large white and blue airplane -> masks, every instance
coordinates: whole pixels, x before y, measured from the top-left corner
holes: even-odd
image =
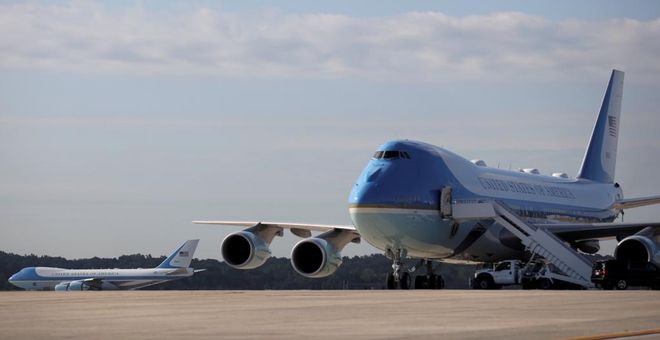
[[[68,269],[45,267],[28,267],[23,269],[10,277],[8,281],[18,287],[29,290],[83,291],[81,290],[119,290],[136,289],[173,280],[189,277],[200,271],[189,267],[199,240],[188,240],[180,246],[157,267],[148,269]]]
[[[324,277],[332,274],[342,262],[340,252],[347,243],[365,240],[385,253],[393,262],[393,270],[387,277],[388,288],[410,287],[410,275],[402,269],[405,258],[416,258],[427,264],[429,281],[442,282],[441,278],[432,273],[432,261],[493,262],[505,259],[527,259],[530,255],[516,235],[492,218],[463,218],[452,216],[450,208],[477,202],[496,202],[530,225],[542,227],[573,248],[592,254],[599,250],[599,240],[609,238],[619,239],[615,254],[618,259],[660,262],[660,223],[614,223],[624,209],[660,203],[660,196],[624,199],[621,186],[614,181],[624,75],[621,71],[613,70],[582,164],[574,179],[561,172],[545,176],[535,169],[508,170],[489,167],[481,160],[470,161],[445,149],[418,141],[406,140],[389,141],[379,147],[354,185],[349,197],[349,213],[354,225],[329,225],[269,222],[218,221],[194,221],[194,223],[245,226],[250,228],[229,235],[222,241],[221,252],[226,263],[236,268],[249,269],[262,265],[270,255],[269,245],[275,236],[281,236],[285,228],[303,239],[295,245],[291,254],[292,268],[305,277]],[[324,233],[312,238],[311,231],[319,231]],[[443,287],[442,283],[425,286]]]

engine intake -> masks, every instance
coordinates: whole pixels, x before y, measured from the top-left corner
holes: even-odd
[[[305,277],[314,278],[319,278],[326,277],[334,273],[342,263],[341,254],[331,243],[323,239],[314,237],[302,240],[295,245],[291,254],[291,262],[294,270]]]
[[[221,245],[221,254],[227,264],[233,268],[242,269],[254,269],[264,264],[267,259],[271,256],[271,252],[269,248],[269,244],[261,237],[247,230],[243,230],[229,235],[224,239]]]
[[[652,262],[656,264],[660,264],[660,246],[658,241],[660,238],[660,231],[653,230],[652,228],[646,228],[638,233],[624,239],[620,242],[615,250],[614,256],[618,261],[627,262]]]
[[[600,244],[599,240],[595,239],[590,239],[586,240],[581,240],[573,243],[573,246],[583,252],[589,254],[593,254],[597,253],[600,249]]]

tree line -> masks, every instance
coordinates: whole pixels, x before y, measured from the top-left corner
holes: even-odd
[[[159,290],[222,290],[305,289],[384,289],[386,275],[391,269],[392,261],[380,254],[362,256],[343,257],[343,263],[335,273],[327,278],[317,279],[306,278],[296,273],[292,267],[289,259],[275,257],[270,259],[261,267],[251,270],[240,270],[232,268],[223,262],[213,259],[193,259],[191,266],[196,269],[207,269],[191,277],[152,286],[144,289]],[[159,265],[166,258],[140,254],[126,255],[115,258],[103,258],[95,257],[84,259],[69,260],[62,257],[12,254],[0,251],[0,290],[20,290],[8,282],[9,277],[25,267],[55,267],[73,269],[151,268]],[[436,265],[436,273],[442,274],[447,288],[468,288],[468,281],[474,271],[475,265],[444,264]],[[420,268],[415,274],[426,274],[426,268]]]

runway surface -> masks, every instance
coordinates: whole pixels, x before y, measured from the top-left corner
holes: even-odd
[[[660,328],[660,291],[530,291],[512,290],[490,291],[452,290],[430,291],[405,291],[131,291],[109,292],[0,292],[0,338],[24,339],[29,338],[200,338],[306,338],[311,337],[348,339],[363,338],[446,338],[555,339],[609,333],[654,329]]]

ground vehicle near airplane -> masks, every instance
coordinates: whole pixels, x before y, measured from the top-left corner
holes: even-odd
[[[560,272],[553,264],[542,261],[541,262],[531,263],[529,264],[527,269],[523,271],[521,282],[523,289],[580,289],[583,287],[578,284],[572,283],[570,279],[560,273]]]
[[[524,264],[518,260],[507,260],[496,263],[492,268],[483,268],[475,271],[473,280],[472,281],[472,287],[475,289],[495,289],[507,285],[516,285],[521,284],[521,281],[523,273]]]
[[[192,276],[195,273],[203,270],[196,270],[189,267],[199,240],[188,240],[179,247],[158,266],[154,268],[144,269],[68,269],[45,267],[28,267],[11,276],[8,281],[18,287],[28,290],[82,291],[87,290],[109,290],[136,289],[173,280]]]
[[[525,289],[532,289],[536,288],[541,289],[578,288],[581,287],[565,280],[571,280],[564,275],[560,274],[554,266],[543,261],[539,261],[524,263],[518,260],[507,260],[496,263],[493,267],[487,268],[483,268],[475,271],[471,284],[472,288],[477,289],[498,289],[504,286],[516,285],[520,285]]]
[[[660,268],[652,262],[626,262],[615,260],[605,260],[594,263],[591,280],[599,287],[608,290],[615,288],[619,290],[624,290],[631,286],[643,286],[650,287],[654,289],[660,289]]]
[[[624,72],[613,70],[582,164],[575,179],[560,172],[547,176],[532,168],[514,171],[488,167],[482,160],[470,161],[445,149],[418,141],[400,140],[386,142],[375,153],[354,185],[349,196],[349,213],[354,225],[330,225],[270,222],[221,221],[196,221],[194,223],[241,226],[249,228],[229,235],[222,242],[221,251],[226,263],[234,268],[249,269],[262,265],[270,255],[270,243],[286,229],[303,239],[294,246],[291,253],[291,264],[300,275],[315,278],[331,275],[341,264],[341,251],[349,243],[365,240],[385,253],[393,261],[392,270],[386,277],[387,287],[407,289],[411,286],[411,277],[405,262],[406,258],[417,258],[429,264],[434,261],[495,262],[510,259],[528,260],[532,255],[545,259],[577,285],[591,287],[591,261],[581,256],[576,249],[585,253],[598,252],[600,239],[614,237],[621,239],[615,255],[620,260],[660,263],[660,222],[642,223],[612,223],[624,209],[660,203],[660,196],[625,199],[620,185],[614,182]],[[427,265],[427,278],[435,277],[431,265]],[[422,285],[422,278],[419,287],[442,287],[438,284]],[[311,232],[322,232],[313,238]]]

